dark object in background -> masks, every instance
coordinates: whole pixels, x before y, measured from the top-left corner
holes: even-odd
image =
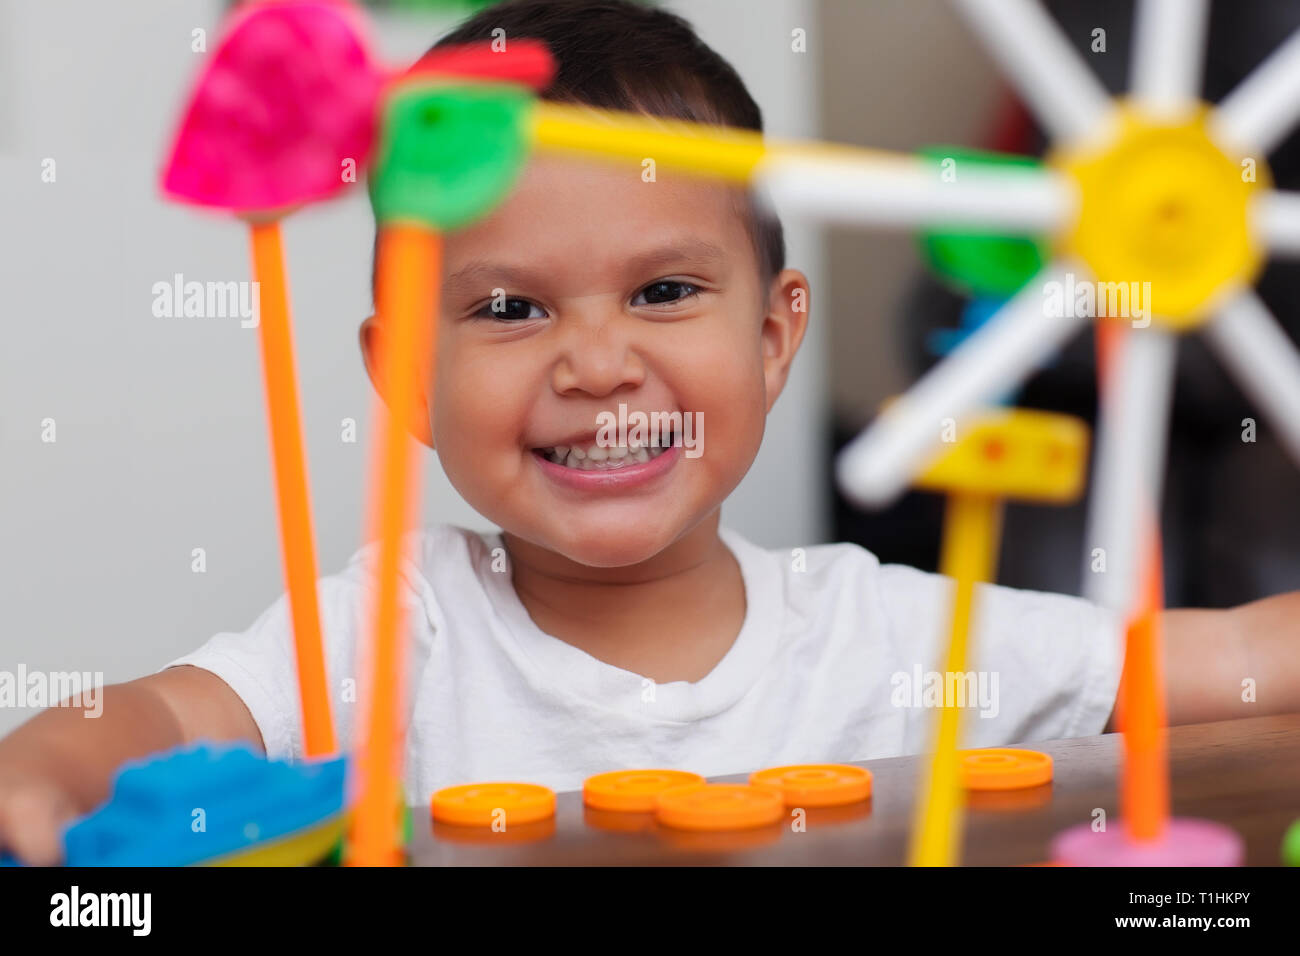
[[[1227,607],[1300,586],[1300,469],[1282,450],[1260,412],[1243,396],[1196,333],[1181,337],[1168,451],[1162,519],[1164,542],[1166,602],[1171,606]],[[1012,505],[1007,507],[998,582],[1018,587],[1078,594],[1085,562],[1086,502],[1067,508]],[[1212,2],[1202,93],[1207,102],[1219,101],[1300,26],[1300,3],[1266,0],[1246,2]],[[936,569],[944,503],[936,495],[910,494],[882,513],[857,511],[834,490],[834,537],[869,547],[882,561],[906,563],[929,570]],[[1076,48],[1113,96],[1127,90],[1134,4],[1129,0],[1047,4]],[[1073,339],[1051,365],[1027,380],[1016,404],[1077,415],[1095,425],[1097,401],[1093,335],[1089,329]],[[936,362],[924,346],[933,329],[957,327],[965,300],[927,274],[919,278],[898,310],[908,362],[917,378]],[[1293,340],[1300,338],[1300,262],[1269,262],[1257,285],[1258,292]],[[1300,136],[1295,131],[1268,157],[1277,188],[1300,189]],[[1047,141],[1031,122],[1020,144],[997,143],[996,148],[1041,155]],[[833,442],[835,454],[857,433],[837,425]],[[1092,30],[1106,30],[1107,52],[1091,53]],[[1243,418],[1255,420],[1256,442],[1243,442]]]

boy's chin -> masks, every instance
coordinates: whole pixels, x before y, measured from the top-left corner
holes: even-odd
[[[590,567],[610,568],[632,566],[649,560],[663,550],[667,543],[661,534],[651,529],[645,529],[634,533],[624,530],[614,533],[606,531],[565,535],[563,539],[555,542],[555,549],[572,561]]]

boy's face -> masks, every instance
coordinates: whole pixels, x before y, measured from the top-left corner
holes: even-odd
[[[586,566],[609,567],[637,564],[661,552],[715,510],[746,473],[759,448],[767,413],[781,388],[803,332],[806,311],[791,310],[793,289],[807,284],[802,275],[789,269],[774,281],[768,305],[736,191],[707,181],[663,176],[649,183],[627,167],[539,157],[531,161],[511,195],[491,216],[444,239],[443,279],[429,435],[450,481],[476,510],[508,532]],[[622,403],[631,429],[639,411],[689,414],[697,449],[630,450],[623,467],[592,469],[572,451],[558,464],[556,446],[594,445],[602,411],[617,419]]]

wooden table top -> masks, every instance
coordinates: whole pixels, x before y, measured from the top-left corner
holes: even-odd
[[[873,797],[859,806],[807,811],[805,832],[794,832],[790,820],[757,830],[720,833],[692,833],[659,826],[649,814],[614,814],[585,809],[579,792],[559,793],[553,821],[509,827],[505,832],[432,824],[427,807],[415,808],[411,863],[417,865],[902,865],[914,812],[914,791],[925,757],[913,756],[862,762],[873,774]],[[1247,865],[1279,866],[1282,834],[1300,815],[1300,713],[1177,727],[1169,729],[1173,814],[1205,818],[1228,825],[1245,839]],[[1091,822],[1096,807],[1106,810],[1107,825],[1119,825],[1116,780],[1121,740],[1117,734],[1020,745],[1052,755],[1055,780],[1035,789],[1007,794],[973,794],[967,810],[963,863],[970,865],[999,866],[1046,862],[1052,837],[1072,825]],[[714,778],[716,782],[744,782],[746,775]]]

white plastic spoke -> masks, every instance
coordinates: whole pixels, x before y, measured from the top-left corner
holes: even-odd
[[[1214,319],[1205,326],[1205,334],[1224,364],[1233,374],[1242,391],[1255,402],[1264,413],[1286,449],[1296,462],[1300,464],[1300,352],[1269,310],[1253,290],[1244,290],[1222,307]]]
[[[1268,250],[1271,255],[1292,256],[1300,255],[1300,193],[1274,190],[1262,193],[1256,200],[1252,212],[1254,232],[1257,238]]]
[[[1033,279],[960,347],[881,413],[877,420],[843,450],[837,460],[836,473],[839,486],[848,497],[865,506],[880,506],[892,500],[942,444],[946,419],[952,419],[960,438],[962,416],[990,401],[1030,373],[1090,317],[1085,315],[1058,317],[1045,307],[1045,284],[1054,281],[1064,283],[1066,274],[1086,275],[1084,268],[1071,263],[1053,264]]]
[[[828,222],[900,227],[967,225],[982,227],[990,231],[1055,232],[1072,217],[1076,201],[1072,185],[1063,177],[1047,169],[979,168],[956,162],[950,165],[903,156],[880,159],[842,156],[831,153],[775,150],[755,170],[754,185],[783,216]]]
[[[1057,140],[1078,139],[1096,131],[1111,108],[1110,98],[1102,85],[1067,41],[1056,24],[1036,0],[955,0],[955,4],[1030,107],[1042,126]]]
[[[1268,153],[1286,137],[1300,115],[1300,31],[1299,29],[1221,101],[1213,115],[1212,128],[1215,137],[1225,148],[1253,150]]]
[[[1148,112],[1160,118],[1173,119],[1186,115],[1199,100],[1209,0],[1140,0],[1134,27],[1134,42],[1131,60],[1131,92],[1136,101]]]
[[[1126,616],[1136,595],[1143,538],[1158,513],[1177,341],[1174,335],[1154,326],[1142,329],[1128,329],[1102,398],[1088,534],[1084,592],[1091,600]],[[1099,558],[1104,558],[1104,570],[1096,570]]]

